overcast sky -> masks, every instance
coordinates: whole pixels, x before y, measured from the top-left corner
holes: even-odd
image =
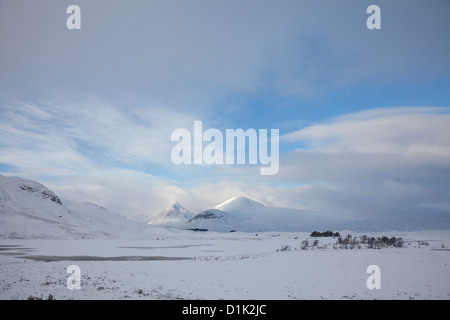
[[[63,198],[72,201],[90,201],[127,216],[161,211],[176,201],[191,210],[205,209],[237,195],[248,196],[271,205],[310,209],[330,214],[356,217],[450,211],[450,40],[450,2],[446,0],[418,1],[311,0],[279,1],[250,0],[131,1],[0,0],[0,174],[33,179],[45,184]],[[170,155],[175,143],[169,140],[174,129],[183,128],[193,131],[193,120],[201,120],[205,129],[280,129],[280,170],[276,176],[260,176],[259,166],[225,165],[173,165]],[[366,8],[373,3],[381,7],[381,30],[368,30]],[[68,30],[66,9],[71,3],[81,7],[81,30]]]

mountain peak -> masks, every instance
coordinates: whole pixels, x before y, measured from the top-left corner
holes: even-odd
[[[178,224],[186,221],[194,216],[194,214],[188,210],[183,207],[180,203],[176,202],[172,204],[172,206],[167,209],[160,212],[155,216],[144,221],[150,224]]]
[[[215,209],[218,209],[223,211],[227,211],[232,210],[232,211],[246,209],[262,208],[266,207],[266,205],[262,203],[252,199],[242,196],[236,196],[216,206]]]
[[[177,211],[185,209],[178,201],[175,201],[170,208],[171,209],[173,209]]]

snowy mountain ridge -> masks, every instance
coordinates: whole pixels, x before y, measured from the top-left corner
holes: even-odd
[[[385,231],[398,230],[402,231],[419,230],[443,230],[450,229],[450,213],[432,213],[420,215],[397,215],[364,219],[352,219],[329,216],[320,213],[304,210],[268,206],[260,202],[241,196],[236,196],[210,209],[205,210],[187,220],[185,218],[172,220],[168,223],[161,219],[150,219],[149,223],[156,226],[184,229],[197,229],[224,232],[235,231],[250,232],[283,231],[291,232],[300,231],[310,232],[314,230],[350,230],[366,232],[371,231]]]
[[[104,208],[90,203],[73,204],[65,206],[55,193],[36,181],[13,177],[0,176],[0,238],[8,239],[25,238],[71,239],[88,238],[106,238],[126,236],[142,232],[149,228],[144,224],[131,221],[117,214],[112,213]]]
[[[331,223],[336,226],[340,222],[347,221],[343,219],[330,217],[302,210],[274,207],[270,207],[258,201],[241,196],[236,196],[210,209],[204,210],[197,214],[189,217],[172,215],[170,220],[168,214],[174,210],[170,209],[161,212],[154,218],[149,220],[149,224],[161,227],[169,227],[183,229],[207,229],[213,231],[223,232],[234,231],[252,232],[275,231],[308,231],[314,228],[325,227]],[[186,210],[179,203],[177,207]]]
[[[33,238],[64,239],[97,238],[144,238],[157,231],[154,227],[197,230],[197,229],[221,232],[239,231],[244,232],[265,232],[269,231],[282,232],[311,232],[315,230],[385,231],[450,230],[450,216],[449,212],[382,217],[354,220],[328,216],[315,212],[303,210],[268,206],[260,202],[241,196],[232,198],[210,209],[204,210],[196,214],[184,208],[181,204],[177,203],[153,216],[140,216],[140,222],[131,220],[92,203],[73,203],[65,205],[57,195],[43,185],[35,181],[0,175],[0,239]]]

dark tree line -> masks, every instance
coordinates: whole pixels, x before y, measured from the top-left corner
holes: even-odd
[[[314,234],[328,234],[332,233],[332,237],[338,234],[336,242],[332,244],[326,243],[319,246],[319,239],[314,239],[313,243],[310,243],[307,238],[301,242],[299,247],[293,249],[296,250],[323,249],[327,249],[331,244],[331,248],[336,249],[371,249],[394,248],[401,248],[405,247],[404,240],[400,237],[392,237],[390,238],[385,236],[379,237],[368,237],[367,235],[357,236],[353,236],[349,234],[342,238],[338,233],[333,233],[329,231],[321,233],[319,232],[312,233],[311,236]],[[290,251],[292,246],[284,245],[276,251]],[[317,237],[323,237],[326,235],[314,235]]]
[[[313,237],[340,237],[340,234],[337,232],[334,233],[333,231],[324,231],[326,232],[313,231],[310,236]]]
[[[356,248],[360,248],[363,246],[370,249],[379,249],[387,247],[394,247],[399,248],[404,247],[404,242],[402,238],[391,237],[391,238],[385,236],[381,237],[368,237],[367,235],[363,235],[359,237],[353,237],[349,234],[344,238],[338,237],[336,244],[340,248],[351,249]]]

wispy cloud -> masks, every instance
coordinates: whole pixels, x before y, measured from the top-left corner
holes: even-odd
[[[0,122],[2,129],[0,161],[12,165],[31,168],[64,168],[73,173],[87,173],[95,171],[97,166],[144,166],[154,163],[165,165],[170,157],[170,133],[175,128],[192,123],[192,117],[188,114],[160,108],[144,107],[117,107],[104,102],[92,99],[79,103],[43,103],[34,105],[19,103],[1,107],[2,115]]]

